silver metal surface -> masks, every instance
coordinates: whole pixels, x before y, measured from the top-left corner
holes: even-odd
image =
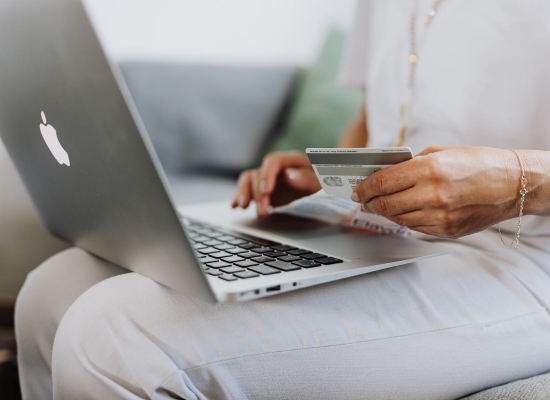
[[[165,186],[158,162],[124,84],[117,71],[107,60],[81,3],[77,0],[2,0],[0,4],[0,135],[18,170],[43,221],[52,233],[108,260],[142,274],[173,288],[207,301],[214,301],[214,297],[186,237]],[[70,156],[70,166],[59,164],[52,155],[41,134],[40,127],[42,110],[56,131],[61,144]]]

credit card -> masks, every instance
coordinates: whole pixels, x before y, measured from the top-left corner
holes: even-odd
[[[309,148],[305,150],[308,156],[319,181],[325,193],[331,195],[351,196],[352,193],[357,184],[375,172],[401,162],[409,160],[413,158],[412,150],[407,147],[391,147],[386,148]]]

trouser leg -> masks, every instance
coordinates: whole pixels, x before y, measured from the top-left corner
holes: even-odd
[[[359,277],[247,303],[209,305],[169,289],[137,274],[119,276],[95,285],[75,301],[64,317],[55,340],[53,359],[54,394],[57,399],[89,398],[282,399],[360,399],[371,398],[450,399],[510,381],[550,370],[550,319],[546,306],[525,283],[509,272],[510,268],[522,269],[524,277],[535,273],[538,267],[527,258],[492,255],[457,242],[454,255],[369,274]]]
[[[50,258],[29,274],[17,299],[15,319],[18,348],[18,357],[22,392],[25,399],[45,399],[52,398],[51,362],[53,345],[55,334],[63,316],[72,303],[83,293],[95,284],[113,276],[127,272],[127,270],[109,263],[101,262],[96,262],[96,258],[77,248],[72,248]]]

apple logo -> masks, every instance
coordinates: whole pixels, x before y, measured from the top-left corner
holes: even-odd
[[[49,149],[60,165],[61,164],[65,164],[70,167],[70,162],[68,154],[63,148],[60,143],[58,139],[56,131],[53,126],[47,124],[45,113],[42,110],[41,115],[43,123],[44,124],[40,124],[40,130],[43,137]]]

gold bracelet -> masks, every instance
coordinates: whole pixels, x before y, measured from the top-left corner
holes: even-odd
[[[500,228],[500,224],[498,224],[498,228],[501,241],[507,247],[517,249],[519,245],[519,240],[521,228],[521,224],[523,213],[525,196],[528,192],[527,187],[527,180],[525,174],[524,167],[520,156],[514,149],[509,149],[515,154],[519,162],[521,169],[521,177],[520,182],[521,188],[519,192],[520,196],[520,202],[518,222],[517,224],[515,236],[511,244],[507,245],[504,241]]]

